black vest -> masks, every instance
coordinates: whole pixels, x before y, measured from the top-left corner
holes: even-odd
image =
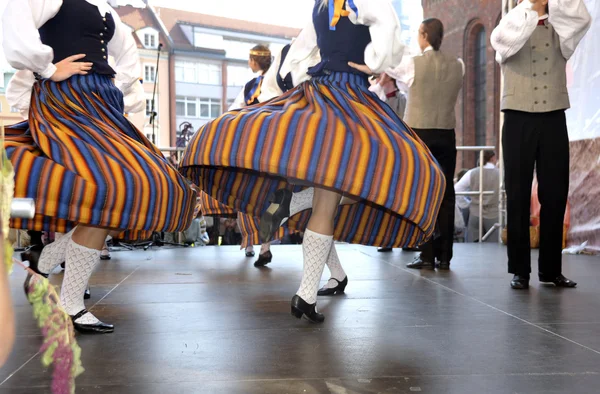
[[[101,74],[115,76],[115,71],[108,65],[108,52],[107,45],[114,35],[115,29],[115,21],[111,14],[107,13],[104,17],[100,15],[98,8],[84,0],[63,0],[63,4],[55,17],[45,23],[39,30],[42,43],[51,47],[54,52],[53,62],[57,63],[72,55],[81,54],[86,54],[85,58],[79,61],[94,63],[91,72]]]
[[[280,75],[280,72],[289,51],[291,44],[287,44],[282,50],[279,68],[277,71],[276,80],[279,87],[284,93],[293,88],[293,83],[291,73],[288,73],[283,79]]]
[[[247,105],[254,105],[259,103],[258,99],[257,98],[253,99],[250,103],[249,101],[252,97],[251,98],[252,89],[256,87],[260,95],[260,91],[258,85],[259,81],[258,77],[254,78],[247,83],[244,88],[244,104]]]
[[[327,74],[330,72],[345,72],[359,74],[363,73],[349,66],[347,62],[353,62],[360,65],[365,64],[364,54],[367,46],[371,41],[371,35],[368,27],[363,25],[355,25],[350,21],[348,17],[341,17],[336,26],[336,30],[330,30],[329,13],[327,9],[320,9],[320,2],[316,0],[313,12],[313,22],[317,37],[317,43],[319,48],[322,61],[317,65],[309,69],[308,75],[317,76]]]

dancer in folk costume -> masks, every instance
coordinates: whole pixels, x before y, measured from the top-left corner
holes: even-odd
[[[325,264],[337,255],[332,240],[379,246],[406,246],[419,244],[431,237],[445,185],[444,177],[429,151],[391,109],[369,90],[368,76],[385,70],[400,63],[403,47],[400,38],[400,25],[391,3],[386,0],[320,0],[315,3],[312,23],[304,30],[291,48],[280,71],[280,75],[291,73],[295,88],[268,102],[225,114],[202,128],[191,142],[183,157],[181,170],[200,184],[207,193],[240,211],[256,216],[261,215],[260,230],[263,241],[268,241],[283,222],[292,230],[305,231],[303,246],[304,271],[299,290],[292,300],[291,313],[300,319],[303,315],[313,322],[324,322],[324,316],[316,311],[318,286]],[[292,220],[298,213],[309,209],[313,211],[305,230],[300,222]],[[319,51],[322,61],[307,71],[305,60]],[[346,277],[335,290],[343,289],[348,281]]]
[[[292,44],[287,44],[273,59],[269,49],[261,45],[255,46],[250,52],[248,64],[252,71],[261,74],[247,83],[230,108],[230,111],[267,101],[284,93],[294,87],[289,73],[283,77],[279,76],[279,72]],[[254,257],[254,244],[261,243],[258,234],[258,219],[242,213],[238,213],[238,225],[242,234],[242,248],[246,247],[246,256]],[[261,268],[272,261],[273,256],[270,250],[270,242],[262,243],[259,257],[254,265]],[[311,60],[314,64],[320,59],[316,53]],[[282,231],[280,236],[285,235],[286,231]]]
[[[507,232],[508,272],[514,275],[510,285],[514,289],[528,289],[531,267],[530,237],[529,233],[531,191],[534,169],[538,176],[541,207],[540,220],[540,246],[538,275],[540,282],[552,283],[559,287],[574,288],[576,283],[562,275],[562,254],[563,224],[569,189],[569,142],[565,111],[570,105],[567,87],[566,64],[590,27],[591,18],[583,0],[521,0],[517,6],[504,16],[491,35],[491,43],[504,76],[504,82],[501,109],[504,113],[503,140],[507,202]]]
[[[62,238],[44,248],[39,244],[26,255],[32,269],[42,275],[48,275],[59,264],[66,260],[66,269],[61,291],[61,303],[73,320],[75,328],[82,332],[101,333],[113,331],[113,326],[102,322],[84,308],[83,298],[88,279],[99,261],[106,237],[130,230],[131,236],[142,236],[153,231],[176,231],[187,228],[194,215],[197,193],[192,187],[148,140],[124,117],[124,112],[134,112],[143,108],[144,98],[139,79],[140,68],[136,45],[128,29],[121,22],[116,12],[103,0],[9,0],[3,18],[4,48],[7,61],[19,71],[9,85],[7,95],[11,105],[27,113],[29,119],[8,129],[5,145],[9,157],[15,168],[15,197],[33,198],[36,203],[36,216],[31,220],[12,220],[12,227],[67,233]],[[115,70],[108,63],[109,54],[115,57]]]
[[[248,64],[253,73],[258,73],[259,75],[248,82],[244,87],[228,110],[234,110],[259,103],[258,97],[260,96],[265,75],[271,67],[273,61],[271,51],[265,45],[257,45],[250,50]],[[253,234],[258,234],[258,227],[256,221],[250,217],[244,217],[244,213],[238,213],[238,225],[243,234],[242,243],[242,248],[245,248],[245,253],[247,257],[255,257],[254,247],[256,237]],[[259,257],[255,263],[256,266],[264,266],[272,261],[272,254],[270,250],[270,243],[263,243],[260,252]]]

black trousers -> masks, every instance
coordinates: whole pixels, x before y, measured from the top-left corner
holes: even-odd
[[[455,194],[453,180],[455,171],[457,151],[456,146],[456,138],[454,130],[431,129],[413,129],[430,150],[440,166],[446,179],[446,187],[443,199],[437,220],[437,224],[438,236],[421,246],[421,260],[429,262],[434,262],[436,258],[440,261],[446,262],[450,262],[453,256],[453,244],[455,205]]]
[[[569,145],[565,112],[557,111],[546,113],[531,113],[515,111],[505,111],[502,142],[504,151],[505,179],[507,198],[507,226],[508,272],[513,274],[528,275],[531,271],[530,237],[529,233],[531,192],[534,168],[537,172],[538,184],[538,195],[541,206],[540,219],[539,275],[553,278],[561,273],[562,263],[563,224],[569,189]]]

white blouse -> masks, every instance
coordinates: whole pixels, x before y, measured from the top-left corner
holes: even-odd
[[[496,50],[496,61],[501,64],[521,50],[536,29],[539,20],[541,19],[536,11],[532,10],[532,4],[530,0],[524,0],[503,17],[492,33],[491,40],[492,47]],[[591,25],[591,18],[583,0],[549,0],[549,22],[559,37],[562,54],[567,61],[572,56],[577,46]]]
[[[19,70],[13,77],[7,88],[6,97],[11,106],[20,110],[22,114],[27,114],[30,102],[31,89],[35,81],[33,73],[37,73],[46,78],[50,78],[56,70],[56,66],[52,63],[54,55],[52,49],[41,42],[38,29],[57,14],[63,4],[63,0],[9,0],[2,18],[3,36],[3,45],[6,58],[10,65]],[[114,68],[116,72],[115,81],[116,86],[125,94],[125,112],[139,112],[145,107],[145,97],[140,79],[140,66],[137,47],[129,30],[121,21],[115,10],[104,0],[84,0],[98,7],[99,13],[103,16],[110,12],[115,20],[115,34],[108,44],[108,53],[115,58]]]
[[[353,0],[359,14],[356,13],[346,5],[346,9],[350,12],[349,19],[353,24],[368,26],[372,41],[367,46],[365,50],[365,63],[375,74],[379,74],[392,67],[400,64],[404,50],[404,46],[401,40],[401,27],[395,10],[389,0]],[[283,77],[291,73],[294,87],[310,78],[307,74],[308,68],[315,65],[320,61],[315,28],[312,21],[300,34],[292,46],[279,73]]]

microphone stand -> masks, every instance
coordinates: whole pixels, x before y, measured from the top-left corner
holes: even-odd
[[[164,241],[164,233],[153,232],[150,240],[148,241],[131,244],[113,240],[113,246],[123,247],[129,250],[132,250],[141,246],[145,251],[154,246],[161,247],[165,245],[183,247],[188,247],[188,244],[183,244]],[[157,58],[154,79],[154,86],[151,104],[150,123],[152,126],[152,143],[156,146],[156,121],[157,115],[155,104],[155,99],[157,92],[159,65],[161,51],[163,44],[159,43],[157,50]]]
[[[157,81],[159,73],[159,62],[162,48],[163,44],[159,43],[157,50],[157,56],[155,73],[154,78],[154,85],[152,98],[151,105],[150,119],[150,123],[152,127],[152,143],[156,146],[156,119],[157,115],[155,103],[155,99],[157,92],[158,81]]]

